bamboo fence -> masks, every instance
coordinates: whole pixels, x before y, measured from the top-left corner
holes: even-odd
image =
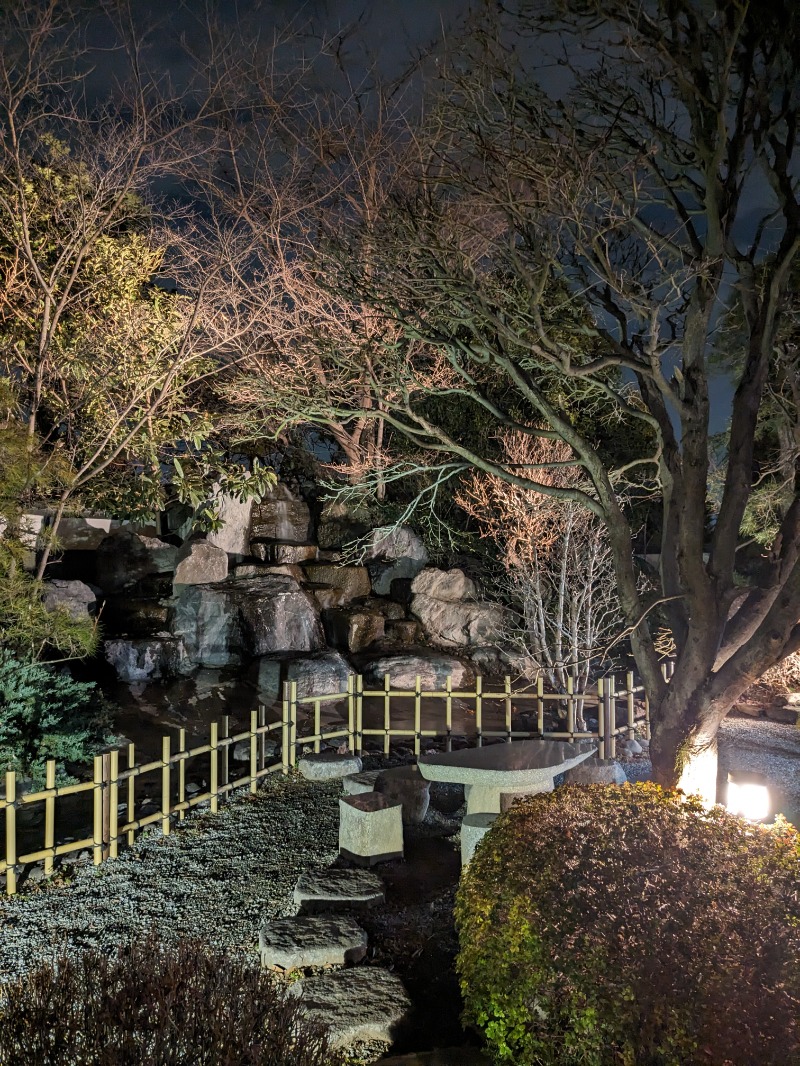
[[[288,773],[306,747],[319,752],[323,743],[339,740],[351,751],[362,752],[365,738],[382,737],[384,752],[388,754],[393,740],[413,739],[414,752],[419,756],[423,739],[443,738],[449,751],[452,743],[454,700],[465,701],[474,708],[474,730],[467,735],[479,746],[485,741],[539,738],[568,740],[597,739],[601,758],[614,758],[618,736],[634,739],[637,695],[644,701],[644,734],[649,738],[649,706],[646,693],[629,672],[619,688],[614,677],[598,679],[597,693],[567,691],[561,694],[545,692],[541,678],[533,688],[514,692],[510,677],[505,677],[502,688],[485,690],[480,676],[472,689],[453,690],[450,677],[441,690],[423,690],[419,676],[413,689],[394,689],[387,675],[382,688],[367,688],[362,675],[350,675],[346,691],[320,696],[298,697],[296,681],[284,684],[280,721],[266,723],[264,706],[251,712],[249,729],[231,736],[228,717],[211,724],[209,742],[187,750],[185,729],[179,730],[175,750],[171,736],[163,736],[161,758],[137,765],[135,744],[94,757],[92,780],[57,786],[55,761],[47,761],[45,789],[35,792],[19,792],[15,771],[5,773],[5,795],[0,800],[0,816],[5,822],[5,878],[7,895],[16,894],[19,868],[42,862],[46,876],[53,872],[55,859],[90,848],[95,866],[119,854],[120,845],[132,845],[138,832],[158,823],[164,836],[184,820],[187,811],[206,803],[213,814],[235,789],[246,788],[255,794],[260,780],[274,772]],[[92,836],[56,843],[56,805],[59,798],[91,792],[92,806]],[[44,804],[43,848],[23,854],[18,853],[17,812],[37,804]],[[160,774],[161,800],[156,811],[135,817],[135,781],[146,774]],[[185,775],[188,760],[208,755],[208,790],[188,795]],[[230,748],[243,740],[249,743],[248,773],[230,778]],[[536,729],[514,729],[513,716],[526,702],[535,709]],[[392,724],[395,700],[412,701],[412,724],[399,727]],[[270,732],[281,735],[281,758],[268,765],[264,741]],[[597,730],[578,730],[578,709],[596,708]],[[561,708],[563,728],[549,731],[544,727],[547,704]],[[341,721],[323,730],[323,706],[346,704],[346,712],[335,711]],[[381,718],[381,725],[365,725],[365,701],[369,701],[369,719]],[[624,724],[617,725],[620,702],[625,707]],[[502,728],[486,728],[492,719],[502,720]],[[438,720],[432,705],[439,701]],[[665,665],[665,677],[671,677],[671,668]]]

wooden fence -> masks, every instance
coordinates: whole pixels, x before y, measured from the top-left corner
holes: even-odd
[[[449,677],[441,690],[422,690],[419,676],[413,689],[395,689],[387,676],[382,688],[368,689],[361,675],[350,676],[346,691],[315,697],[298,697],[296,681],[284,685],[280,721],[267,723],[264,706],[251,712],[249,729],[230,736],[228,717],[211,725],[209,743],[187,750],[185,729],[179,730],[175,751],[170,736],[163,736],[161,759],[137,765],[134,745],[95,757],[92,780],[70,785],[56,785],[56,762],[47,761],[45,789],[29,793],[18,792],[16,772],[5,772],[5,796],[0,799],[0,815],[5,821],[5,878],[7,895],[16,894],[19,868],[43,861],[45,876],[52,873],[56,858],[91,848],[95,866],[118,855],[120,844],[133,845],[136,833],[159,822],[162,832],[168,835],[174,822],[184,821],[186,811],[205,803],[214,814],[234,789],[247,787],[254,794],[262,777],[277,772],[288,773],[307,746],[318,752],[322,743],[340,740],[349,750],[361,752],[366,738],[382,737],[384,753],[389,753],[392,740],[413,740],[414,753],[419,755],[423,739],[443,738],[448,751],[454,734],[472,738],[479,747],[486,740],[542,739],[597,739],[601,757],[614,758],[618,736],[634,737],[637,695],[643,699],[645,736],[649,737],[649,705],[642,686],[635,686],[632,672],[620,688],[613,677],[598,680],[597,693],[546,693],[541,678],[534,688],[515,692],[508,676],[500,689],[485,689],[479,676],[473,689],[453,690]],[[92,793],[92,836],[56,843],[56,800],[83,793]],[[43,848],[19,855],[17,811],[44,804]],[[159,774],[162,798],[157,811],[135,818],[135,784],[145,774]],[[208,790],[187,796],[186,773],[188,760],[208,755]],[[248,773],[233,780],[230,776],[230,748],[243,740],[249,744]],[[467,702],[469,715],[474,714],[474,728],[467,733],[453,733],[454,701]],[[513,717],[526,702],[535,711],[536,729],[514,729]],[[411,704],[411,724],[402,727],[392,724],[397,699]],[[269,733],[280,734],[281,758],[268,765],[265,741]],[[596,709],[597,730],[578,730],[578,709]],[[545,713],[548,704],[561,708],[563,728],[546,730]],[[323,708],[331,704],[340,721],[325,730],[322,724]],[[616,725],[620,701],[625,708],[623,725]],[[120,769],[120,758],[124,751],[126,766]]]

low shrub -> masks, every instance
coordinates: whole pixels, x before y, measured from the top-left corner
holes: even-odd
[[[772,829],[747,824],[717,807],[707,811],[697,802],[647,784],[620,787],[566,787],[517,804],[497,819],[463,876],[455,906],[460,945],[458,964],[467,1022],[480,1028],[498,1061],[523,1066],[690,1066],[774,1066],[800,1062],[800,837],[786,822]]]
[[[0,771],[13,770],[31,778],[35,788],[44,786],[46,760],[56,759],[58,783],[68,783],[72,780],[63,768],[66,762],[83,763],[110,745],[115,739],[110,732],[111,710],[94,684],[75,681],[71,676],[43,663],[21,659],[0,647]]]
[[[5,1066],[163,1066],[341,1066],[343,1059],[330,1047],[326,1033],[303,1015],[298,1001],[275,978],[242,959],[207,950],[197,941],[184,941],[166,948],[152,935],[109,956],[99,951],[86,951],[56,961],[3,988],[0,1012],[0,1061]]]

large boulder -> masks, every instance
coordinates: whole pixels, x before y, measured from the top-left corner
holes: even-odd
[[[337,549],[355,541],[359,541],[369,534],[369,527],[362,521],[354,516],[345,504],[337,503],[330,503],[325,506],[320,517],[317,527],[316,539],[321,549]]]
[[[109,635],[136,637],[149,637],[168,628],[169,608],[168,601],[163,601],[151,596],[134,596],[122,593],[106,597],[103,607],[102,621],[104,631]]]
[[[341,609],[326,610],[324,617],[325,628],[329,643],[336,647],[355,653],[365,649],[384,637],[385,619],[381,613],[355,609]]]
[[[444,647],[477,647],[502,640],[506,610],[498,604],[455,603],[423,595],[416,595],[412,601],[411,612],[422,625],[426,636],[431,642]]]
[[[291,493],[285,485],[279,483],[267,494],[261,502],[254,505],[252,511],[250,531],[251,540],[283,541],[293,543],[305,543],[309,541],[310,523],[310,512],[306,503]]]
[[[156,538],[138,534],[130,530],[123,529],[103,538],[96,551],[96,579],[103,591],[112,594],[122,592],[132,588],[141,580],[150,575],[171,572],[177,563],[177,551],[175,547]]]
[[[177,677],[186,670],[186,660],[185,649],[181,640],[167,633],[162,633],[152,638],[108,640],[104,642],[104,652],[106,660],[114,667],[120,680],[132,683]]]
[[[450,603],[455,603],[476,598],[476,585],[461,569],[445,570],[430,568],[425,568],[415,578],[410,589],[414,595],[421,595]]]
[[[290,651],[309,652],[324,648],[324,638],[320,621],[312,600],[290,576],[276,575],[266,577],[206,585],[187,585],[182,589],[173,606],[172,631],[184,641],[188,660],[196,665],[216,667],[238,664],[244,659]]]
[[[95,613],[96,601],[96,596],[93,590],[83,582],[78,580],[66,580],[54,579],[45,583],[42,598],[43,604],[48,611],[65,610],[73,619],[78,620],[84,619]]]
[[[475,676],[471,668],[460,660],[449,655],[418,651],[418,652],[382,656],[367,663],[363,669],[367,683],[382,686],[384,677],[388,675],[391,681],[392,688],[414,690],[416,677],[420,677],[422,690],[440,690],[444,688],[447,677],[452,677],[452,689],[462,689],[474,682]]]
[[[222,525],[220,530],[207,534],[207,543],[214,545],[229,554],[246,556],[250,552],[250,528],[253,505],[252,497],[243,501],[227,493],[220,493],[214,500]]]
[[[173,580],[174,586],[191,585],[200,585],[223,581],[228,575],[228,559],[226,551],[207,540],[188,540],[178,551]]]
[[[294,659],[288,663],[286,673],[287,680],[296,682],[298,698],[334,695],[347,691],[348,679],[354,672],[348,663],[338,652],[331,651],[309,657]]]
[[[345,605],[355,600],[369,597],[371,590],[371,584],[368,569],[362,566],[343,566],[327,564],[311,564],[304,567],[308,581],[313,584],[327,587],[335,593],[335,602],[326,604],[331,607]]]
[[[251,547],[251,552],[254,557],[266,563],[288,565],[316,561],[318,554],[318,549],[316,545],[311,543],[289,543],[277,541],[254,542]]]
[[[376,594],[386,596],[390,594],[392,581],[399,579],[414,579],[428,563],[428,554],[422,541],[408,526],[378,528],[372,532],[364,558],[369,571],[373,590]]]

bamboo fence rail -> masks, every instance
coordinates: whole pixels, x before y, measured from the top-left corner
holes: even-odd
[[[454,701],[466,701],[474,706],[474,729],[468,734],[479,747],[486,740],[545,739],[597,739],[601,757],[614,758],[617,737],[634,738],[636,696],[643,698],[645,735],[649,737],[649,703],[641,685],[635,686],[631,671],[619,689],[613,676],[599,680],[596,693],[568,691],[562,694],[545,692],[541,678],[532,690],[514,691],[508,676],[499,690],[485,689],[480,676],[472,689],[453,690],[450,677],[441,690],[423,690],[419,676],[413,689],[394,689],[387,675],[382,688],[366,689],[362,675],[350,675],[346,691],[320,696],[298,697],[296,681],[284,683],[280,721],[266,723],[264,707],[251,711],[249,729],[230,736],[228,717],[211,724],[209,742],[187,750],[185,729],[179,730],[175,750],[171,736],[163,736],[161,758],[137,765],[134,744],[95,757],[91,781],[57,786],[55,761],[47,761],[45,788],[36,792],[20,793],[15,771],[5,773],[5,794],[0,800],[0,817],[5,823],[5,861],[2,865],[8,896],[16,893],[19,868],[42,861],[45,875],[52,874],[55,859],[90,848],[95,866],[118,855],[120,844],[132,845],[138,831],[158,823],[165,836],[185,818],[186,811],[207,803],[213,814],[235,789],[247,787],[254,794],[261,779],[275,772],[288,773],[306,747],[319,752],[323,743],[339,740],[354,752],[362,752],[365,738],[381,737],[387,755],[394,739],[413,739],[415,754],[420,754],[422,740],[443,737],[449,751],[452,742]],[[92,793],[92,835],[78,840],[56,842],[56,804],[59,799],[83,793]],[[19,855],[17,811],[44,804],[43,848]],[[161,776],[161,801],[156,811],[135,817],[135,787],[137,779],[156,772]],[[189,759],[208,755],[208,790],[187,796],[186,769]],[[232,746],[242,741],[249,742],[248,773],[231,780],[229,755]],[[392,726],[394,700],[413,701],[413,725],[401,727]],[[514,729],[513,714],[526,702],[535,707],[536,729]],[[577,729],[578,708],[596,707],[598,727],[594,731]],[[322,729],[323,706],[346,703],[346,711],[331,728]],[[563,729],[545,730],[545,710],[549,703],[564,710]],[[267,765],[265,742],[269,733],[280,733],[281,760]],[[486,728],[487,705],[501,708],[487,717],[502,718],[503,729]],[[365,700],[371,702],[369,717],[380,719],[381,725],[364,726]],[[616,725],[620,701],[624,703],[625,723]],[[300,711],[309,708],[309,722],[299,723]],[[440,703],[438,719],[431,703]],[[311,732],[300,732],[301,725],[310,727]],[[664,677],[673,675],[667,664]]]

